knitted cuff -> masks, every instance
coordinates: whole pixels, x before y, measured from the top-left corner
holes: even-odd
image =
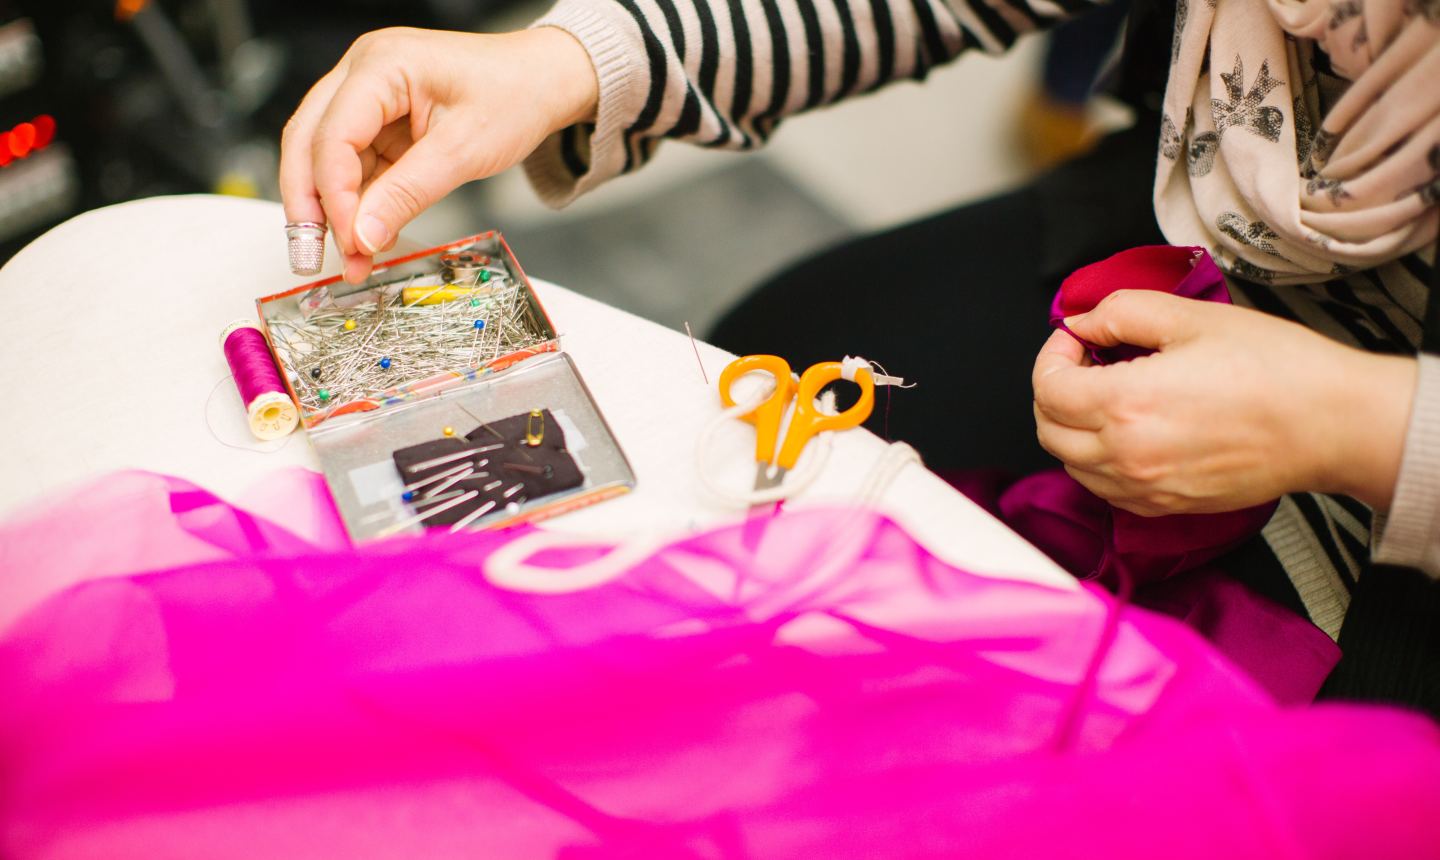
[[[1418,568],[1433,577],[1440,577],[1440,357],[1422,353],[1419,359],[1417,384],[1401,467],[1389,513],[1375,522],[1375,532],[1380,536],[1373,553],[1375,562]]]
[[[599,90],[596,123],[573,126],[547,138],[524,162],[525,172],[540,199],[551,207],[560,208],[621,172],[625,162],[624,129],[635,122],[648,92],[650,72],[638,24],[614,0],[561,0],[530,27],[556,27],[575,37],[587,51],[596,70]]]

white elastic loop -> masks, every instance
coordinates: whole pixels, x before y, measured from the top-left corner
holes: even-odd
[[[601,546],[604,542],[593,538],[542,531],[536,531],[506,543],[485,559],[482,565],[482,574],[495,586],[513,591],[540,594],[561,594],[591,589],[621,577],[662,547],[664,542],[653,539],[639,539],[610,548],[605,554],[583,564],[567,568],[554,568],[530,565],[529,559],[545,550]]]
[[[906,466],[911,464],[922,465],[921,457],[914,448],[902,441],[889,444],[868,474],[857,496],[857,504],[867,507],[874,507],[878,506],[885,492]]]
[[[714,437],[721,427],[752,412],[768,399],[774,388],[770,386],[756,390],[751,396],[723,410],[705,425],[696,441],[696,466],[703,486],[714,496],[730,504],[741,507],[775,502],[800,494],[820,475],[829,459],[833,446],[832,432],[821,433],[813,443],[805,447],[795,468],[788,473],[783,483],[775,487],[762,490],[737,491],[721,485],[708,466],[710,452],[714,446]],[[916,450],[904,443],[894,443],[886,449],[868,475],[856,500],[861,505],[874,506],[905,465],[922,462]],[[842,362],[842,377],[852,381],[859,368],[883,369],[877,364],[860,357],[846,356]],[[819,396],[818,410],[827,415],[837,414],[835,393],[828,389]],[[875,375],[876,385],[887,384],[905,387],[903,379],[882,374]]]
[[[818,477],[828,460],[833,443],[829,433],[822,433],[813,444],[806,446],[794,470],[790,471],[781,485],[767,489],[738,492],[720,484],[708,465],[715,435],[722,426],[751,412],[768,397],[768,392],[723,410],[704,426],[697,440],[696,453],[696,466],[703,485],[711,494],[728,503],[740,507],[776,502],[801,492]]]

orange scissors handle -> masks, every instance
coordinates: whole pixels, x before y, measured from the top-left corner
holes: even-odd
[[[783,469],[793,469],[804,447],[816,434],[826,431],[850,429],[858,426],[870,416],[874,403],[874,380],[869,368],[857,368],[853,379],[860,388],[860,397],[854,405],[837,415],[825,415],[816,409],[815,402],[821,390],[830,383],[842,378],[842,362],[831,361],[818,363],[807,369],[801,377],[796,396],[796,409],[779,454],[777,465]]]
[[[775,389],[770,396],[753,411],[741,418],[757,427],[756,462],[773,463],[781,425],[787,406],[795,391],[795,385],[789,364],[782,357],[771,355],[748,355],[732,361],[721,373],[718,384],[721,401],[728,408],[736,405],[730,391],[734,382],[748,373],[762,371],[774,377]]]

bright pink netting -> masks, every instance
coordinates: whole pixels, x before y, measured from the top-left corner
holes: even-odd
[[[497,590],[480,572],[483,559],[518,533],[441,536],[326,551],[175,479],[135,473],[115,475],[66,504],[0,529],[0,601],[9,601],[32,576],[72,586],[33,606],[0,639],[0,857],[501,857],[1410,857],[1433,856],[1440,841],[1440,734],[1428,720],[1386,709],[1336,706],[1282,711],[1193,633],[1161,617],[1127,608],[1090,696],[1076,695],[1106,616],[1105,597],[970,575],[938,561],[886,518],[850,511],[792,511],[758,528],[729,527],[673,543],[611,584],[547,597]],[[594,550],[555,550],[543,562],[561,569]],[[1072,744],[1059,749],[1055,739],[1077,702]],[[127,498],[125,510],[94,502]]]

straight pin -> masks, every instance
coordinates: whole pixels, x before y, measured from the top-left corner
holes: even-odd
[[[492,500],[480,506],[453,524],[450,530],[451,534],[462,530],[475,520],[483,516],[493,510],[497,505],[496,501]]]
[[[405,529],[420,523],[436,515],[459,505],[479,495],[476,491],[472,490],[433,508],[410,518],[395,523],[377,532],[375,537],[386,537],[397,533]]]
[[[483,453],[487,453],[505,447],[498,444],[463,450],[408,466],[406,470],[412,473],[418,472],[454,461],[461,458]]]
[[[459,473],[449,478],[431,490],[427,495],[433,495],[442,492],[460,481],[472,476],[473,474],[473,469]]]
[[[452,475],[475,467],[469,463],[462,463],[452,468],[445,470],[431,477],[405,485],[404,489],[408,492],[413,492],[431,484],[444,479]]]

